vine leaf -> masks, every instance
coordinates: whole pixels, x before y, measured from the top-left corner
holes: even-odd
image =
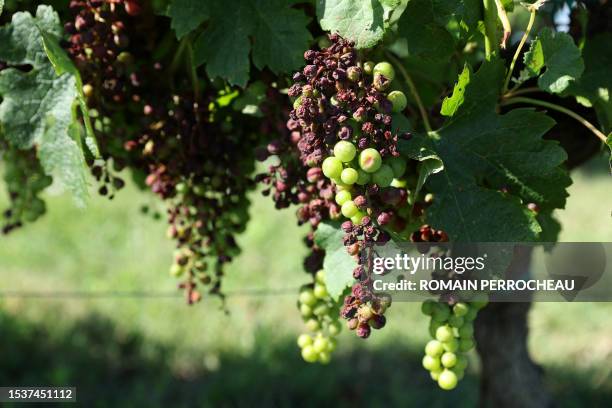
[[[542,113],[529,109],[515,109],[503,115],[496,114],[495,108],[504,75],[504,67],[501,61],[495,60],[484,64],[475,75],[467,68],[468,78],[459,81],[452,96],[462,97],[463,102],[455,111],[444,127],[427,135],[417,135],[410,140],[401,142],[400,151],[405,154],[416,151],[435,153],[444,164],[444,170],[430,176],[427,182],[428,189],[434,194],[434,201],[428,212],[428,223],[447,232],[452,240],[473,242],[536,241],[543,230],[536,219],[536,214],[525,207],[527,202],[537,203],[543,211],[564,207],[567,195],[566,188],[571,182],[566,172],[559,167],[566,159],[566,154],[557,142],[543,140],[542,136],[554,125],[554,121]],[[509,193],[501,192],[502,188],[507,188]]]
[[[173,0],[169,6],[167,14],[171,19],[171,27],[175,32],[178,39],[182,38],[188,34],[209,18],[209,12],[207,2],[204,2],[196,0]]]
[[[550,93],[561,93],[574,81],[580,77],[584,70],[584,65],[580,50],[575,44],[571,36],[565,33],[559,32],[555,32],[551,29],[547,27],[541,31],[537,38],[532,42],[529,51],[524,54],[524,59],[525,69],[521,71],[519,82],[523,82],[530,78],[537,77],[545,66],[546,70],[538,79],[538,86],[542,89]]]
[[[312,38],[306,27],[309,22],[308,17],[301,11],[290,8],[290,2],[282,0],[236,0],[229,8],[226,1],[216,0],[209,3],[210,20],[207,29],[195,40],[194,55],[196,65],[206,64],[206,71],[211,78],[220,77],[225,79],[231,84],[243,87],[248,83],[250,67],[249,56],[252,50],[252,61],[258,69],[268,68],[276,74],[296,69],[303,64],[303,51],[307,48]]]
[[[463,70],[458,79],[457,83],[454,88],[452,95],[445,98],[442,105],[440,113],[445,116],[453,116],[455,113],[464,102],[465,89],[468,85],[470,80],[470,72],[467,65],[465,65]]]
[[[454,46],[454,40],[450,33],[436,19],[436,13],[434,9],[434,2],[431,0],[410,0],[404,12],[398,22],[398,34],[407,39],[408,51],[411,56],[417,56],[425,58],[440,59],[447,57],[453,52]]]
[[[337,33],[343,37],[355,42],[355,48],[369,48],[381,41],[385,33],[385,22],[388,15],[391,10],[399,5],[400,1],[360,0],[317,0],[317,13],[319,20],[322,29],[333,33]]]
[[[357,264],[355,260],[347,251],[343,243],[344,232],[340,229],[340,223],[334,222],[323,222],[319,224],[315,233],[315,243],[325,251],[325,255],[323,267],[325,274],[325,282],[329,293],[335,301],[341,296],[345,289],[354,282],[353,271]]]
[[[612,78],[609,67],[612,66],[612,54],[609,50],[612,43],[612,33],[603,33],[588,39],[583,50],[585,70],[580,79],[570,84],[565,94],[574,95],[578,102],[588,107],[593,107],[597,115],[600,124],[605,133],[612,131]]]
[[[26,72],[13,68],[6,69],[0,72],[0,94],[3,100],[0,106],[0,121],[3,127],[3,133],[10,144],[19,149],[28,149],[36,146],[39,159],[46,173],[55,176],[72,194],[77,205],[84,206],[87,195],[86,170],[83,153],[77,142],[70,137],[69,128],[73,122],[72,107],[77,97],[75,76],[67,72],[57,75],[44,50],[41,31],[59,36],[62,31],[57,14],[49,6],[39,6],[35,17],[27,13],[17,13],[13,15],[11,24],[0,28],[0,60],[4,60],[11,66],[31,66],[31,70]]]

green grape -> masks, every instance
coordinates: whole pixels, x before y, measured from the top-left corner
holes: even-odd
[[[443,366],[447,368],[451,368],[457,364],[457,357],[455,353],[451,352],[445,352],[441,357],[441,362]]]
[[[407,104],[407,99],[405,95],[402,91],[392,91],[387,95],[387,99],[392,103],[392,111],[396,113],[401,112],[406,108]]]
[[[425,349],[425,353],[433,357],[438,357],[443,354],[444,350],[443,345],[440,341],[436,340],[430,340],[426,345]]]
[[[365,61],[363,65],[363,69],[366,74],[372,74],[374,70],[375,64],[373,61]]]
[[[300,306],[300,312],[303,317],[306,318],[310,317],[313,313],[313,309],[309,306],[303,303]]]
[[[352,200],[348,201],[346,201],[341,207],[341,212],[345,217],[350,218],[357,214],[359,212],[358,208]]]
[[[330,156],[325,159],[322,164],[322,171],[325,176],[331,179],[335,179],[339,178],[343,169],[342,161],[334,156]]]
[[[465,316],[469,311],[469,306],[465,303],[458,303],[453,306],[453,314],[459,317]]]
[[[407,181],[404,179],[400,179],[394,178],[391,183],[390,185],[391,187],[400,188],[405,188],[407,185]]]
[[[352,189],[352,185],[347,184],[343,182],[340,178],[336,179],[332,179],[332,180],[336,186],[338,191],[349,191],[349,193]]]
[[[336,143],[333,149],[334,155],[343,162],[347,163],[354,159],[356,155],[356,149],[354,145],[350,142],[342,140]]]
[[[440,370],[430,371],[430,375],[431,377],[434,381],[438,381],[440,375],[442,371],[442,369],[438,369]]]
[[[351,222],[355,225],[360,225],[363,219],[363,218],[367,215],[362,212],[358,212],[358,213],[351,217],[350,218]]]
[[[450,310],[447,304],[441,303],[436,303],[436,306],[433,313],[432,318],[433,319],[440,322],[445,322],[450,316]]]
[[[459,341],[455,338],[454,337],[450,340],[442,343],[444,350],[448,352],[456,352],[459,348]]]
[[[293,108],[296,109],[301,105],[302,101],[302,96],[300,95],[294,100],[293,104]]]
[[[315,297],[319,299],[324,299],[328,297],[329,295],[328,290],[327,292],[326,286],[319,283],[316,283],[314,287],[314,291],[313,292]]]
[[[297,342],[298,346],[301,348],[303,348],[312,344],[313,342],[313,340],[311,336],[307,334],[302,334],[298,337]]]
[[[315,281],[322,284],[325,284],[325,274],[324,270],[319,270],[315,275]]]
[[[430,335],[435,338],[435,336],[437,329],[443,325],[443,323],[432,319],[430,322],[429,329]]]
[[[305,324],[306,327],[308,331],[313,332],[315,332],[320,329],[320,325],[318,321],[316,319],[312,318],[308,320],[307,320]]]
[[[328,346],[327,351],[331,353],[332,352],[336,349],[337,345],[337,340],[336,340],[332,338],[328,338]]]
[[[421,312],[425,315],[430,316],[433,314],[436,302],[430,299],[426,299],[422,304],[421,307]]]
[[[348,191],[344,190],[338,192],[335,197],[335,200],[338,205],[342,205],[346,202],[351,200],[352,198],[351,193]]]
[[[329,350],[328,349],[328,341],[326,338],[322,337],[316,337],[314,341],[312,346],[314,350],[318,353]]]
[[[356,183],[359,177],[359,175],[356,169],[350,168],[345,168],[342,172],[340,177],[343,183],[348,184],[346,185],[351,185]]]
[[[452,327],[459,328],[464,324],[464,320],[463,317],[455,316],[457,315],[453,315],[449,317],[448,322]]]
[[[312,290],[310,289],[305,289],[300,292],[299,297],[298,299],[301,304],[304,304],[308,306],[313,306],[316,304],[317,300]]]
[[[472,338],[463,338],[459,340],[459,350],[463,352],[465,352],[469,351],[474,348],[475,344]]]
[[[318,304],[313,310],[314,315],[320,317],[324,316],[329,313],[329,307],[325,304]]]
[[[324,364],[328,364],[331,360],[331,355],[329,352],[325,351],[318,353],[318,359],[320,363]]]
[[[470,306],[476,309],[477,310],[479,310],[485,307],[488,303],[488,296],[486,293],[478,292],[480,293],[476,293],[474,297],[470,300]]]
[[[380,74],[382,75],[391,82],[395,77],[395,71],[392,65],[388,62],[384,61],[377,64],[373,67],[373,73],[376,74]]]
[[[458,381],[459,381],[463,379],[465,374],[465,370],[460,370],[455,367],[451,370],[456,374]]]
[[[436,339],[441,342],[447,342],[454,338],[453,332],[451,327],[447,325],[446,325],[439,327],[436,331]]]
[[[185,271],[184,267],[176,263],[175,263],[171,265],[170,271],[170,275],[176,277],[177,277],[181,276],[184,272]]]
[[[457,361],[455,367],[456,370],[464,370],[466,369],[468,365],[468,361],[466,356],[463,354],[457,354]]]
[[[424,368],[430,371],[433,371],[438,370],[441,368],[440,361],[439,359],[428,355],[425,355],[422,360],[422,364]]]
[[[360,153],[359,158],[359,164],[361,169],[368,173],[374,173],[379,170],[382,165],[382,158],[377,150],[372,148],[366,148]]]
[[[391,182],[392,182],[394,177],[392,168],[386,164],[382,164],[378,170],[372,175],[372,182],[380,187],[386,187],[390,186]]]
[[[465,316],[463,316],[465,321],[468,322],[472,322],[476,319],[478,311],[476,308],[472,307],[471,307]]]
[[[361,169],[357,169],[358,173],[358,178],[356,182],[356,184],[363,186],[369,183],[371,179],[371,176],[366,172],[360,168]]]
[[[307,362],[312,363],[316,362],[317,361],[319,357],[319,353],[317,353],[312,345],[308,345],[304,347],[303,347],[301,351],[302,358]]]
[[[466,338],[470,338],[473,336],[474,332],[474,327],[472,323],[465,323],[464,325],[460,327],[458,331],[459,337]]]
[[[454,389],[457,385],[458,379],[456,375],[452,370],[444,369],[440,374],[438,380],[439,387],[445,390],[450,390]]]
[[[188,189],[187,185],[183,182],[175,184],[175,188],[176,192],[180,194],[184,194]]]
[[[328,326],[328,331],[331,336],[335,336],[339,334],[341,331],[341,329],[342,325],[337,321],[330,323],[329,328]]]

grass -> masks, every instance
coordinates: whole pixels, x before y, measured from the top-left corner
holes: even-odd
[[[268,200],[253,194],[252,220],[245,234],[239,240],[244,252],[229,268],[225,284],[228,316],[224,315],[219,299],[208,299],[193,307],[186,306],[168,272],[173,244],[165,238],[165,222],[152,220],[138,211],[143,202],[153,202],[150,196],[129,186],[112,202],[95,197],[86,211],[76,210],[65,195],[48,196],[49,212],[42,220],[0,241],[0,289],[19,291],[145,291],[161,295],[155,298],[116,297],[94,298],[0,298],[0,385],[76,384],[80,401],[92,406],[133,406],[280,406],[347,405],[474,406],[478,391],[476,364],[455,392],[441,393],[420,367],[421,350],[427,338],[426,322],[415,304],[396,304],[390,310],[388,326],[364,343],[345,331],[340,337],[340,346],[330,367],[311,366],[301,362],[293,339],[302,330],[293,292],[262,296],[242,292],[246,289],[296,288],[307,279],[300,262],[305,252],[300,240],[305,230],[296,226],[292,210],[277,212]],[[612,398],[612,341],[610,334],[612,304],[598,303],[563,304],[537,303],[530,317],[530,347],[534,358],[544,366],[560,406],[597,406]],[[605,163],[599,160],[575,174],[567,209],[558,214],[564,226],[562,241],[612,241],[610,222],[610,182]],[[1,196],[0,208],[7,198]]]

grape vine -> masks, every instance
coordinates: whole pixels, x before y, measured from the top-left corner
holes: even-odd
[[[389,243],[406,243],[555,241],[559,228],[552,212],[564,208],[570,182],[567,166],[596,154],[603,144],[612,147],[609,75],[605,70],[612,62],[606,50],[612,40],[598,5],[590,20],[573,10],[569,34],[555,28],[551,15],[561,9],[540,0],[520,7],[530,21],[520,28],[508,2],[484,0],[483,4],[424,0],[291,2],[238,0],[229,9],[223,1],[157,0],[74,0],[55,9],[29,1],[7,3],[0,19],[0,152],[10,207],[3,212],[4,235],[40,218],[46,210],[44,190],[54,183],[74,194],[77,205],[86,203],[88,185],[112,200],[126,184],[126,177],[158,197],[166,206],[167,234],[176,249],[170,267],[190,305],[199,301],[207,292],[221,296],[225,265],[241,253],[236,239],[247,227],[251,192],[258,188],[280,209],[295,207],[297,224],[310,226],[303,240],[309,251],[303,265],[310,278],[298,293],[297,308],[307,330],[296,339],[305,362],[330,363],[342,325],[364,340],[385,326],[393,299],[372,291],[372,248]],[[422,364],[442,390],[455,389],[468,367],[468,352],[474,348],[474,320],[487,303],[485,298],[464,299],[453,293],[422,303],[422,312],[432,319]],[[578,141],[564,138],[566,126],[575,126]],[[578,161],[571,146],[581,146]],[[511,30],[522,33],[515,42]],[[553,118],[567,120],[556,127]]]

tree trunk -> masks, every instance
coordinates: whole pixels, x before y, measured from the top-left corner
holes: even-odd
[[[552,398],[545,387],[543,381],[543,370],[531,360],[528,352],[527,343],[528,330],[527,321],[527,315],[531,306],[530,302],[514,303],[505,302],[501,303],[491,303],[480,311],[475,323],[475,333],[477,350],[480,355],[482,364],[480,402],[480,407],[501,408],[547,408],[554,406]],[[512,266],[510,275],[519,276],[524,276],[524,272],[528,270],[531,256],[527,253],[520,257],[521,261]]]

